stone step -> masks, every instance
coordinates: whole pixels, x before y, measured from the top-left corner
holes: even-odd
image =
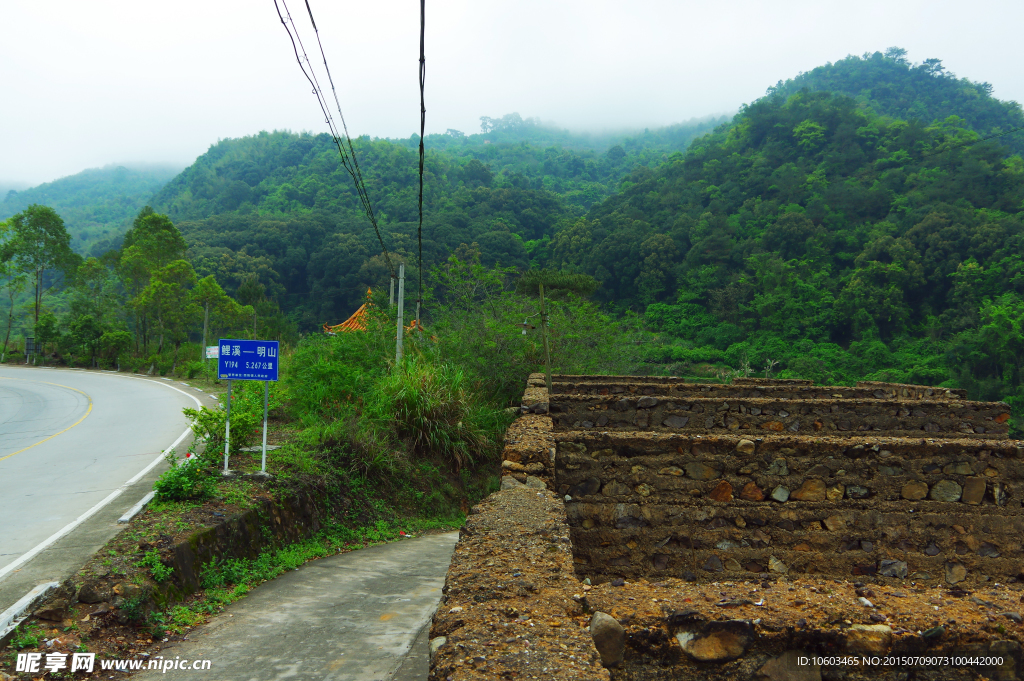
[[[719,398],[660,395],[633,397],[556,394],[549,397],[548,407],[556,431],[583,430],[652,430],[689,433],[740,432],[758,433],[791,432],[796,434],[846,436],[869,432],[900,437],[961,438],[965,436],[990,439],[1005,437],[1011,410],[1005,403],[950,400],[907,401],[874,399],[854,400],[832,399],[828,400],[763,398]]]

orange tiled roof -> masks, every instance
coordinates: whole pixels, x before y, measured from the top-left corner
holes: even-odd
[[[372,290],[368,288],[367,293],[367,302],[362,305],[345,321],[336,325],[332,325],[324,324],[323,329],[325,333],[332,334],[345,332],[362,331],[366,331],[366,318],[372,305],[370,301]],[[410,332],[418,330],[423,331],[425,330],[419,320],[413,319],[411,324],[405,327],[406,331]]]
[[[371,306],[370,298],[372,293],[372,289],[368,288],[366,296],[368,301],[360,306],[348,319],[341,323],[336,325],[332,325],[324,324],[323,329],[325,333],[334,334],[343,332],[362,331],[366,331],[366,317]]]

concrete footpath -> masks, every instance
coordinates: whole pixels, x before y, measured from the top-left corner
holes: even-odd
[[[426,679],[428,670],[427,627],[439,601],[458,532],[418,537],[316,560],[264,584],[214,618],[210,623],[191,631],[187,641],[166,646],[161,652],[165,659],[211,660],[209,671],[144,671],[132,677],[139,681],[184,681],[194,679],[209,681],[269,681],[285,679],[355,681]]]

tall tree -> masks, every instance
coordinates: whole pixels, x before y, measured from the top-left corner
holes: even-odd
[[[226,308],[234,303],[224,292],[213,275],[209,275],[197,282],[196,286],[190,291],[190,299],[203,309],[202,356],[205,359],[205,348],[207,344],[210,314]]]
[[[26,282],[26,274],[18,272],[13,261],[14,252],[13,239],[13,229],[7,221],[0,223],[0,290],[4,291],[8,299],[7,304],[7,322],[4,342],[0,349],[0,363],[4,362],[13,324],[15,301],[16,297],[23,289]]]
[[[70,249],[70,237],[60,216],[51,208],[34,203],[24,211],[15,215],[8,221],[13,230],[13,259],[17,268],[32,277],[34,288],[34,321],[38,324],[43,297],[62,277],[73,273],[82,259]],[[47,286],[47,274],[55,275]]]

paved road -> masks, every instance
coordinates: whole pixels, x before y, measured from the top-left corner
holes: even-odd
[[[141,379],[113,373],[9,366],[0,366],[0,612],[37,583],[62,578],[81,565],[66,561],[41,571],[35,569],[43,556],[24,559],[52,539],[91,511],[98,517],[103,516],[103,528],[89,527],[89,520],[80,523],[60,541],[84,549],[104,542],[117,531],[108,514],[116,508],[118,515],[138,500],[146,491],[125,485],[134,478],[151,485],[151,476],[143,473],[160,458],[161,452],[188,431],[181,408],[197,406],[187,386],[162,380]],[[210,407],[214,402],[206,394],[194,393]],[[94,509],[107,500],[101,513]],[[88,557],[89,550],[76,552]]]
[[[427,627],[439,600],[458,532],[414,538],[317,560],[264,584],[242,600],[231,605],[207,625],[193,630],[188,640],[162,649],[163,659],[210,660],[209,670],[145,671],[134,677],[137,681],[202,679],[206,681],[271,681],[299,679],[306,681],[409,681],[426,678],[428,670]]]

